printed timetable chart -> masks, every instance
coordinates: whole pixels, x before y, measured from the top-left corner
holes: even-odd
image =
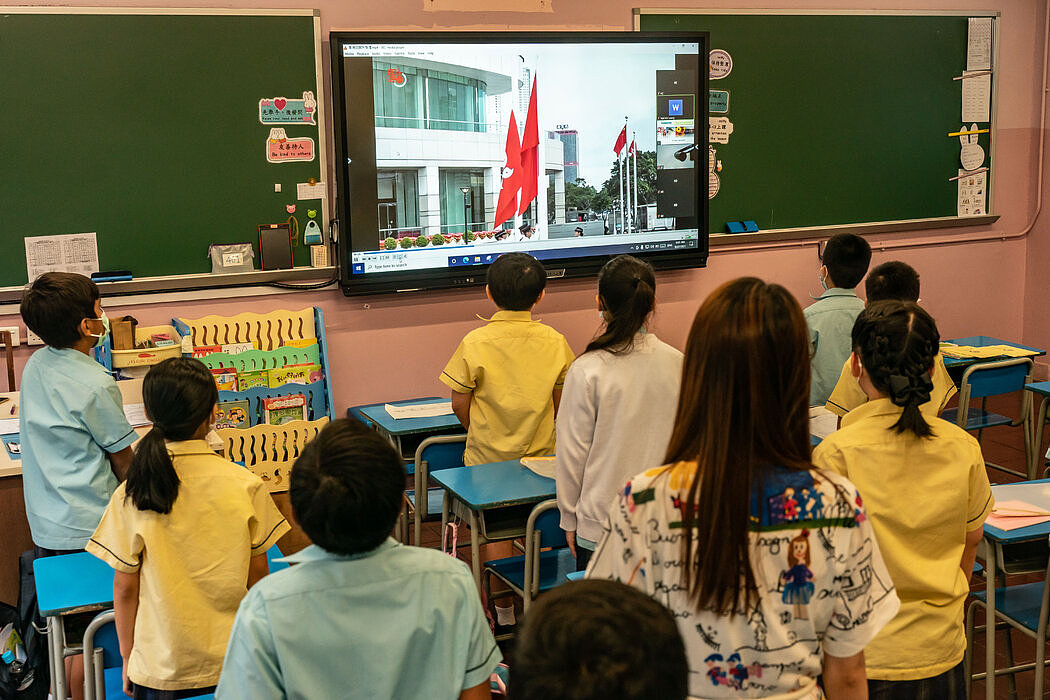
[[[87,276],[99,270],[96,232],[86,233],[25,237],[26,260],[28,280],[32,281],[45,272],[57,271],[78,273]]]

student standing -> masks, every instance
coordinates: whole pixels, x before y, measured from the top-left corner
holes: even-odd
[[[268,573],[267,551],[291,528],[278,511],[264,482],[249,470],[217,456],[204,439],[216,414],[217,392],[213,376],[198,359],[170,358],[150,369],[142,385],[145,408],[154,425],[138,445],[125,482],[119,486],[86,549],[114,568],[114,608],[123,664],[125,691],[138,700],[173,700],[209,692],[218,683],[222,662],[236,610],[247,589]]]
[[[852,372],[870,400],[842,418],[842,427],[819,444],[813,454],[814,464],[849,477],[863,494],[887,567],[901,595],[901,610],[868,646],[866,657],[869,693],[872,698],[964,698],[969,684],[962,665],[966,645],[963,614],[978,543],[993,502],[982,453],[975,438],[957,426],[934,416],[929,402],[939,334],[932,318],[914,302],[883,301],[870,304],[858,319],[853,331]]]
[[[576,557],[577,570],[584,570],[600,537],[609,504],[628,478],[637,472],[662,464],[671,432],[681,379],[682,353],[659,339],[645,328],[654,310],[656,281],[652,266],[636,258],[625,255],[612,259],[599,273],[596,300],[605,327],[567,371],[557,424],[556,483],[562,528]]]
[[[404,464],[387,441],[355,420],[341,419],[328,424],[305,448],[292,469],[289,493],[295,517],[314,544],[286,559],[297,565],[269,576],[249,592],[238,612],[216,696],[219,700],[287,698],[357,700],[391,699],[490,700],[489,679],[502,657],[489,628],[474,581],[465,563],[435,550],[404,546],[389,537],[402,506],[405,481]]]
[[[440,376],[441,381],[451,388],[453,411],[467,431],[464,463],[469,465],[551,454],[555,452],[555,418],[566,372],[574,357],[569,345],[560,333],[532,318],[531,310],[543,298],[546,279],[545,270],[539,261],[526,253],[509,253],[500,256],[488,269],[486,293],[499,309],[485,325],[468,333],[461,342]]]
[[[825,291],[804,312],[809,329],[812,348],[812,376],[809,400],[809,406],[824,406],[839,376],[842,365],[850,353],[850,332],[857,317],[864,307],[864,302],[856,296],[854,289],[863,279],[871,259],[871,249],[866,240],[855,234],[843,233],[832,236],[825,245],[820,272],[820,282]]]
[[[865,281],[865,290],[868,303],[885,300],[919,302],[920,282],[918,273],[911,266],[899,261],[890,261],[881,264],[871,270]],[[838,380],[825,406],[830,411],[841,417],[868,401],[851,369],[851,361],[849,357],[844,363]],[[930,409],[936,416],[941,413],[950,399],[957,393],[957,389],[944,364],[942,355],[938,352],[934,358],[933,387],[931,391]]]
[[[25,293],[19,310],[29,329],[41,337],[47,346],[34,352],[23,369],[19,409],[23,480],[27,517],[38,556],[83,550],[100,519],[110,497],[127,470],[137,436],[125,416],[120,392],[111,375],[90,356],[94,347],[101,344],[108,332],[108,321],[101,306],[98,288],[89,278],[72,273],[52,272],[38,276]]]
[[[744,277],[721,286],[700,306],[686,346],[681,395],[665,465],[638,475],[627,484],[610,510],[609,527],[588,567],[588,578],[616,578],[647,593],[675,613],[690,663],[690,695],[702,698],[742,697],[821,698],[818,675],[830,700],[865,698],[864,646],[897,611],[898,601],[856,488],[843,477],[812,467],[808,429],[809,344],[801,308],[783,287]]]

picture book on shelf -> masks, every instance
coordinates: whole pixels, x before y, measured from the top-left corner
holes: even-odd
[[[240,391],[244,391],[256,387],[269,387],[269,374],[267,370],[252,370],[238,373],[238,382]]]
[[[306,363],[308,364],[291,365],[281,368],[269,370],[269,388],[276,388],[286,384],[309,384],[318,381],[322,378],[321,365],[314,363]]]
[[[295,394],[287,396],[263,398],[263,404],[264,422],[273,425],[279,425],[293,421],[307,419],[307,400],[304,394]]]
[[[246,399],[238,401],[222,401],[218,402],[217,407],[216,418],[214,426],[215,429],[231,428],[250,428],[249,409],[249,403]]]
[[[219,391],[238,391],[238,379],[236,370],[233,368],[211,368],[210,371],[212,373]]]
[[[257,349],[257,344],[254,340],[249,342],[203,346],[195,346],[192,350],[192,357],[199,358],[215,353],[223,352],[229,354],[236,354],[254,349]]]

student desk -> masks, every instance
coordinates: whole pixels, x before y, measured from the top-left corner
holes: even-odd
[[[1046,544],[1050,529],[1050,521],[1008,531],[985,524],[981,547],[986,567],[986,589],[988,613],[988,620],[993,621],[995,612],[995,572],[1008,570],[1006,550],[1012,545],[1036,541]],[[1012,500],[1021,500],[1043,510],[1050,510],[1050,479],[991,486],[996,503]],[[993,671],[995,664],[995,624],[986,624],[986,671],[985,686],[987,700],[995,700],[995,675]]]
[[[41,615],[47,618],[48,650],[51,673],[53,696],[59,698],[67,698],[64,659],[71,649],[66,644],[62,616],[69,614],[112,607],[114,571],[108,564],[88,553],[80,553],[41,558],[34,560],[34,574],[38,603]]]
[[[1034,394],[1041,397],[1041,401],[1036,413],[1033,435],[1032,460],[1029,470],[1029,475],[1036,475],[1042,455],[1042,444],[1043,430],[1047,419],[1048,409],[1050,409],[1050,381],[1028,383],[1025,388]]]
[[[408,459],[413,459],[415,447],[411,447],[411,453],[406,454],[402,439],[409,436],[426,437],[432,435],[459,432],[463,431],[460,421],[454,414],[423,418],[415,418],[393,419],[385,409],[385,403],[349,407],[347,411],[348,417],[359,420],[376,429],[393,444],[402,456]],[[426,397],[415,399],[391,402],[395,405],[413,405],[439,402],[448,400],[440,397]]]
[[[1032,347],[1009,341],[987,336],[974,336],[947,340],[945,342],[961,345],[976,347],[984,347],[998,345],[1006,345],[1036,352],[1038,356],[1046,355],[1046,350]],[[955,358],[944,356],[943,358],[946,369],[951,370],[957,370],[979,362],[1003,359],[1003,357],[989,358]]]
[[[442,533],[449,518],[454,502],[462,503],[469,512],[472,569],[476,584],[481,590],[481,566],[479,549],[482,537],[487,541],[506,539],[522,536],[527,517],[500,519],[498,510],[510,507],[535,504],[555,496],[555,480],[536,474],[520,464],[519,459],[442,470],[432,474],[431,478],[445,488],[442,509]]]

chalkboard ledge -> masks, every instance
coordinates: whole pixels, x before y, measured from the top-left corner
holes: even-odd
[[[241,273],[159,276],[114,282],[103,282],[98,284],[102,297],[108,297],[150,293],[255,286],[262,286],[277,282],[284,283],[304,283],[331,280],[337,275],[337,268],[333,266],[324,267],[301,267],[285,270],[256,271]],[[0,288],[0,303],[17,303],[22,299],[23,287]]]
[[[999,215],[985,215],[960,217],[955,216],[871,223],[862,223],[794,228],[761,230],[755,233],[746,233],[732,234],[711,232],[709,243],[712,248],[719,246],[764,243],[810,239],[821,240],[839,232],[848,232],[860,235],[902,232],[912,232],[924,230],[968,227],[989,225],[999,220]]]

